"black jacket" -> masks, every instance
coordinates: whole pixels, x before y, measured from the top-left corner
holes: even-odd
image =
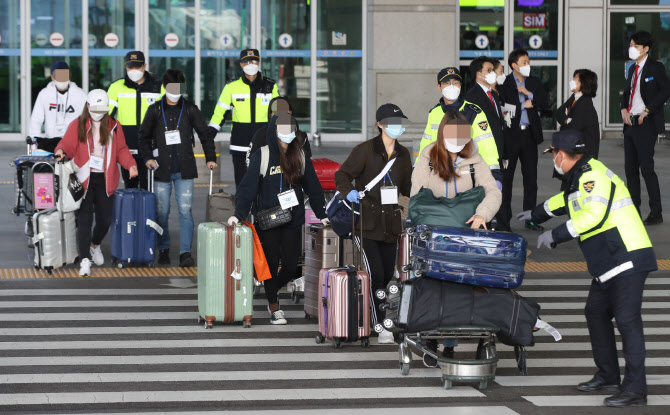
[[[466,92],[465,96],[465,100],[475,104],[483,110],[487,118],[487,120],[494,136],[500,159],[506,159],[505,155],[503,129],[503,125],[504,121],[502,117],[502,110],[500,106],[500,98],[497,92],[491,89],[491,91],[496,107],[494,108],[488,96],[479,84],[475,84],[471,89]]]
[[[247,152],[246,157],[246,163],[248,168],[251,156],[262,147],[267,144],[266,134],[267,136],[267,126],[264,126],[256,131],[252,138],[251,143]],[[300,140],[306,158],[311,158],[312,156],[311,148],[306,133],[302,131],[298,130],[297,132],[296,139]]]
[[[388,173],[391,179],[390,183],[385,177],[367,193],[361,201],[363,237],[368,239],[390,243],[396,243],[397,237],[402,231],[401,219],[403,215],[399,205],[382,205],[380,187],[392,185],[397,186],[399,195],[410,196],[411,188],[412,164],[409,150],[396,141],[394,151],[390,159],[397,158]],[[335,182],[338,190],[345,198],[353,190],[363,191],[366,185],[376,177],[383,169],[389,160],[381,134],[356,146],[335,175]],[[358,233],[358,225],[355,232]]]
[[[555,117],[560,126],[561,131],[569,129],[579,130],[583,134],[585,142],[587,154],[596,159],[598,159],[600,139],[600,127],[597,113],[593,103],[592,97],[584,95],[575,102],[575,95],[573,94],[564,104],[557,109]]]
[[[214,137],[199,109],[194,103],[182,97],[176,105],[177,109],[184,105],[183,113],[179,125],[181,143],[177,145],[177,154],[180,159],[180,170],[182,179],[192,179],[198,177],[196,164],[193,149],[195,145],[193,130],[197,132],[203,147],[206,162],[216,161],[216,155]],[[161,109],[162,104],[167,105],[165,96],[161,101],[155,103],[148,108],[139,132],[140,155],[146,165],[147,160],[155,159],[159,165],[154,177],[158,181],[165,182],[170,181],[173,149],[166,144],[165,137],[166,130]],[[166,118],[168,130],[175,130],[178,120],[169,118],[166,112]],[[153,156],[153,149],[158,149],[158,157]]]
[[[268,163],[268,171],[263,179],[260,174],[261,157],[262,151],[257,151],[251,156],[249,166],[245,175],[236,191],[235,198],[235,215],[240,219],[247,219],[252,203],[256,202],[259,211],[275,207],[280,205],[277,195],[282,191],[288,190],[289,186],[284,179],[281,184],[281,171],[279,147],[276,131],[276,123],[277,117],[273,116],[268,125],[266,140],[270,155]],[[304,225],[305,219],[303,190],[309,198],[311,207],[318,218],[323,219],[327,218],[325,210],[325,199],[321,186],[310,158],[305,156],[305,169],[300,185],[294,188],[298,201],[298,205],[291,208],[292,214],[292,221],[284,226],[293,227],[300,227]]]
[[[642,69],[642,73],[637,76],[641,77],[640,84],[640,90],[641,96],[650,114],[644,122],[651,121],[656,127],[657,134],[665,133],[664,105],[670,97],[670,83],[663,63],[659,61],[654,61],[649,56]],[[626,86],[621,101],[621,109],[627,108],[630,102],[630,97],[635,70],[635,65],[631,65],[628,74]],[[628,126],[624,124],[624,129]]]
[[[533,108],[526,109],[527,111],[532,137],[538,145],[543,142],[542,126],[540,118],[539,111],[545,110],[549,108],[548,100],[540,79],[534,76],[530,76],[525,79],[525,86],[527,90],[533,94]],[[503,102],[516,106],[515,116],[512,120],[511,128],[504,130],[505,140],[518,140],[518,131],[520,123],[521,111],[523,104],[520,100],[514,73],[512,73],[507,76],[503,85],[498,88]]]
[[[132,88],[137,90],[136,109],[136,125],[121,125],[129,149],[133,150],[135,149],[139,150],[139,131],[142,119],[141,108],[141,95],[143,92],[148,93],[155,93],[160,94],[161,92],[162,83],[159,79],[155,78],[146,70],[144,74],[145,79],[142,84],[138,84],[131,80],[126,73],[123,78],[125,86]],[[111,116],[115,118],[118,111],[118,107],[114,107]]]

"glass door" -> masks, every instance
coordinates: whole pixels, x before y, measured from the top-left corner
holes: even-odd
[[[20,128],[20,81],[10,81],[19,79],[20,69],[20,13],[18,1],[10,0],[0,0],[0,132],[18,132]]]

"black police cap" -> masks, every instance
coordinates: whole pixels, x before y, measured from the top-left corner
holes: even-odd
[[[260,54],[258,50],[256,49],[245,49],[241,51],[240,56],[240,61],[242,62],[246,62],[252,60],[260,60]]]
[[[569,129],[569,130],[558,131],[552,134],[552,143],[550,148],[546,149],[543,153],[547,153],[556,150],[569,150],[581,148],[585,147],[583,134],[578,130]]]
[[[145,56],[143,52],[139,51],[129,51],[125,56],[125,62],[127,66],[141,66],[145,64]]]
[[[443,69],[438,73],[437,80],[438,84],[449,80],[455,78],[461,80],[462,80],[460,73],[460,71],[455,67],[448,67]]]

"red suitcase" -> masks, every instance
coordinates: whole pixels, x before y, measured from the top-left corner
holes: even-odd
[[[322,187],[323,191],[328,192],[333,192],[337,190],[335,184],[334,176],[341,166],[341,164],[326,158],[313,158],[312,161],[317,176],[319,180]]]
[[[321,301],[318,308],[319,333],[315,339],[318,344],[323,343],[326,338],[333,341],[333,348],[340,348],[343,342],[352,342],[361,341],[361,347],[369,347],[370,323],[370,277],[367,271],[360,270],[360,266],[362,254],[359,247],[358,268],[351,266],[340,268],[322,268],[319,273],[318,297]],[[358,218],[361,223],[361,236],[362,234],[362,216]],[[356,244],[352,242],[352,254]]]

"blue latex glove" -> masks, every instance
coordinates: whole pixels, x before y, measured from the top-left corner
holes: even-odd
[[[350,202],[355,203],[359,203],[359,193],[357,190],[353,190],[347,195],[346,199]]]
[[[552,231],[546,231],[540,235],[538,239],[537,246],[538,249],[544,246],[549,249],[553,249],[552,245],[554,242],[552,234]]]
[[[502,183],[500,181],[496,180],[496,184],[499,190],[502,191]]]

